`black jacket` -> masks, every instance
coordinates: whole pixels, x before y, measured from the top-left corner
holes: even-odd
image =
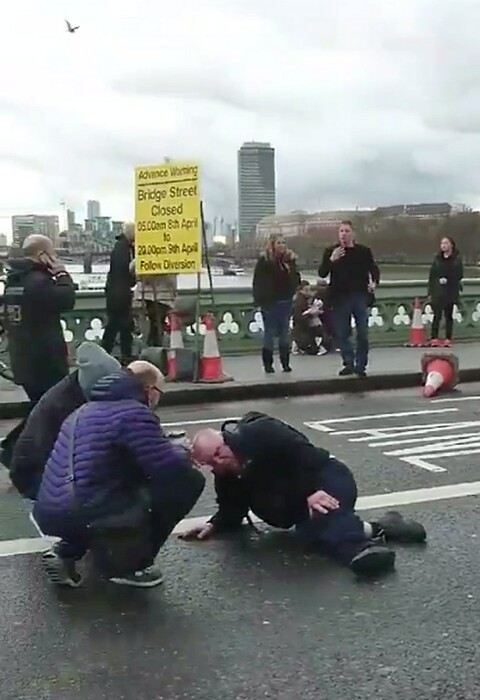
[[[228,421],[221,427],[225,442],[246,465],[240,475],[215,476],[215,487],[217,498],[218,510],[211,520],[218,532],[240,527],[249,510],[266,522],[274,526],[288,528],[308,518],[307,497],[322,487],[322,472],[329,465],[330,455],[328,451],[316,447],[299,431],[277,419],[261,413],[249,412],[239,421]]]
[[[297,268],[295,259],[293,258],[288,261],[288,269],[281,266],[274,261],[270,259],[263,253],[258,260],[255,267],[253,277],[253,296],[255,306],[264,307],[271,306],[279,301],[292,300],[300,281],[300,276]]]
[[[450,257],[445,258],[441,251],[437,254],[430,269],[428,285],[428,292],[434,305],[444,305],[458,302],[460,294],[462,288],[461,283],[463,276],[463,263],[457,251],[454,251]],[[440,278],[446,278],[448,282],[444,285],[440,284]]]
[[[11,259],[4,292],[4,322],[7,333],[11,367],[15,382],[24,386],[43,386],[49,388],[68,373],[68,364],[67,349],[60,320],[61,314],[73,309],[75,304],[75,288],[72,278],[65,272],[54,277],[45,265],[27,259]]]
[[[328,247],[324,253],[323,259],[318,271],[319,277],[325,278],[330,274],[329,291],[331,300],[340,299],[350,294],[359,293],[368,293],[368,286],[371,278],[377,284],[380,279],[380,271],[374,260],[370,247],[355,243],[352,248],[346,248],[345,255],[333,264],[330,258],[337,245]]]
[[[135,284],[135,275],[130,270],[130,264],[133,259],[133,247],[131,243],[124,234],[118,236],[110,257],[110,265],[105,288],[107,308],[109,310],[120,312],[130,307],[132,300],[132,289]]]
[[[13,456],[10,468],[10,477],[13,484],[24,498],[35,499],[40,485],[46,463],[49,457],[59,433],[62,424],[69,415],[86,402],[86,398],[78,382],[78,373],[74,372],[61,381],[44,394],[28,417],[26,424],[13,450]]]

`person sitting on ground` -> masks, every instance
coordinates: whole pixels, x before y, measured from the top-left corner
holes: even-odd
[[[136,374],[123,370],[102,378],[90,391],[90,402],[81,407],[65,420],[45,469],[33,512],[33,516],[44,534],[61,538],[60,542],[42,557],[50,581],[59,585],[77,587],[83,581],[75,565],[89,550],[103,577],[119,584],[150,588],[162,582],[162,575],[152,565],[161,547],[177,523],[191,510],[203,491],[205,479],[201,471],[193,466],[187,449],[173,444],[165,435],[153,411],[163,391],[164,377],[157,368],[145,361],[137,361]]]
[[[10,479],[17,490],[26,499],[35,500],[46,463],[55,443],[63,421],[74,411],[89,400],[90,391],[99,379],[121,368],[119,361],[111,356],[96,343],[86,341],[78,347],[76,355],[76,369],[50,389],[38,402],[29,416],[23,429],[15,445],[10,466]]]
[[[323,335],[322,344],[328,352],[332,352],[336,349],[334,328],[331,305],[329,298],[329,290],[327,282],[325,280],[319,279],[313,289],[313,295],[314,301],[320,301],[322,304],[322,325]]]
[[[322,326],[323,304],[320,300],[314,300],[311,285],[307,280],[302,280],[297,291],[294,302],[293,319],[293,339],[296,344],[297,349],[301,354],[314,355],[324,355],[326,351],[322,344],[323,332]]]
[[[329,454],[327,450],[314,446],[306,436],[286,423],[262,413],[249,412],[239,421],[230,420],[224,423],[220,431],[205,429],[198,432],[192,442],[192,457],[197,464],[210,466],[213,470],[218,510],[208,523],[196,527],[184,534],[184,538],[206,539],[214,534],[239,528],[250,510],[263,521],[275,527],[288,529],[294,526],[301,539],[319,548],[336,561],[350,567],[358,576],[386,572],[394,567],[395,553],[386,546],[385,541],[407,543],[425,541],[426,534],[422,524],[406,520],[397,512],[391,512],[371,523],[364,523],[355,512],[357,486],[354,478],[347,466]]]

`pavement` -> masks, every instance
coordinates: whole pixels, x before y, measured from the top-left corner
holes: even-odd
[[[338,372],[342,365],[339,354],[335,353],[318,357],[292,356],[291,362],[293,370],[291,374],[282,373],[278,365],[275,375],[265,375],[259,357],[252,355],[223,358],[223,367],[225,374],[231,381],[210,384],[168,383],[164,400],[165,405],[174,406],[258,399],[267,399],[348,392],[357,392],[415,387],[421,383],[421,357],[426,352],[446,352],[442,350],[428,350],[424,348],[373,348],[370,355],[369,377],[360,381],[355,377],[338,377]],[[0,377],[0,419],[16,418],[24,415],[28,406],[26,395],[21,388]],[[456,345],[452,351],[459,359],[461,381],[465,382],[480,381],[480,344],[476,343]]]
[[[480,385],[470,384],[450,396],[428,401],[412,390],[162,408],[159,415],[167,428],[185,428],[189,434],[252,409],[268,412],[290,422],[352,467],[359,483],[359,509],[367,520],[392,507],[424,522],[429,535],[427,547],[397,547],[397,572],[382,580],[359,584],[348,571],[300,548],[293,535],[262,528],[259,535],[246,527],[240,536],[193,545],[172,537],[158,557],[166,578],[163,586],[147,592],[91,582],[76,591],[55,591],[44,580],[38,553],[45,546],[29,522],[21,499],[9,489],[5,476],[0,485],[0,517],[1,635],[2,700],[136,700],[141,697],[151,700],[250,700],[254,698],[327,700],[478,700],[480,686],[478,608],[480,509]],[[211,484],[180,530],[213,513],[214,495]],[[0,433],[6,432],[13,423],[2,421]]]

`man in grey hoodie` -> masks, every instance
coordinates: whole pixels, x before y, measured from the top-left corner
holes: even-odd
[[[46,463],[56,440],[63,421],[74,411],[89,400],[89,392],[98,380],[120,369],[120,363],[94,342],[83,342],[76,351],[76,370],[60,381],[43,395],[30,414],[13,450],[11,462],[8,466],[12,483],[24,498],[35,500]]]

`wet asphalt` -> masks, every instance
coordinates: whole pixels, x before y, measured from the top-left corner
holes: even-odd
[[[259,698],[335,700],[459,700],[480,698],[478,613],[480,502],[477,496],[401,507],[403,512],[424,522],[430,538],[426,547],[398,547],[396,572],[384,579],[359,584],[350,573],[303,549],[290,533],[243,531],[240,536],[197,545],[171,539],[158,558],[166,579],[162,587],[143,592],[90,581],[77,591],[54,591],[44,579],[38,555],[0,557],[1,593],[0,603],[1,665],[0,697],[4,700],[103,700],[178,700],[248,700]],[[480,453],[432,460],[447,472],[431,473],[388,455],[378,441],[353,442],[365,433],[336,434],[351,430],[394,428],[407,431],[421,426],[448,423],[445,430],[459,435],[454,423],[479,421],[480,400],[432,405],[412,391],[356,396],[323,397],[177,409],[161,417],[164,423],[200,422],[184,426],[190,434],[207,420],[227,418],[251,409],[267,411],[305,429],[314,441],[325,446],[354,469],[363,495],[480,480]],[[23,505],[0,480],[0,539],[34,536]],[[446,412],[349,421],[344,418],[455,408]],[[210,515],[214,506],[212,489],[208,488],[192,515]],[[305,421],[336,421],[325,424],[331,433],[306,429]],[[464,394],[480,394],[480,387],[467,386]]]

